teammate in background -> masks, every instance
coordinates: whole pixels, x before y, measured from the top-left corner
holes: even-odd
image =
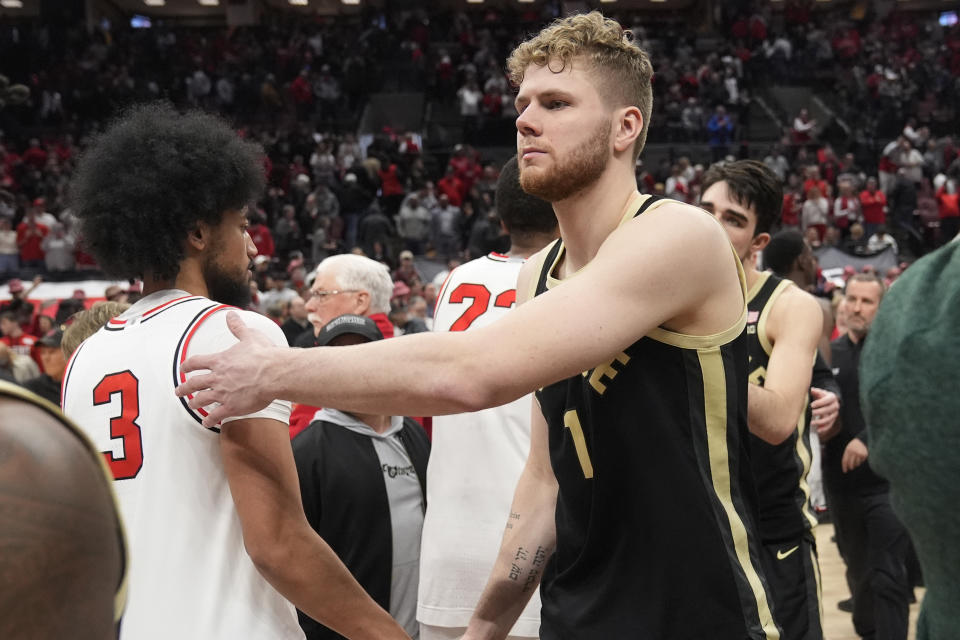
[[[761,557],[773,596],[777,618],[783,628],[783,640],[822,640],[819,573],[813,528],[818,523],[810,505],[807,477],[811,463],[809,390],[822,322],[821,310],[814,299],[787,279],[755,269],[756,255],[770,242],[770,230],[780,216],[783,192],[777,176],[761,162],[745,160],[713,166],[704,174],[701,207],[714,215],[724,226],[745,268],[748,296],[747,334],[750,362],[748,421],[751,433],[751,460],[760,500],[759,532],[764,546]]]
[[[840,407],[838,395],[839,390],[829,365],[831,354],[829,343],[834,330],[834,317],[840,318],[839,312],[835,314],[832,303],[816,295],[815,299],[820,305],[824,320],[823,330],[820,338],[817,361],[814,366],[811,409],[813,418],[810,423],[811,451],[812,456],[807,482],[810,489],[810,500],[816,511],[827,511],[827,504],[823,481],[821,445],[836,435],[841,426],[838,418]],[[779,232],[772,237],[763,251],[763,263],[777,276],[790,280],[802,290],[810,292],[816,286],[817,272],[817,261],[809,245],[800,232],[794,229],[788,229]],[[832,385],[829,391],[819,387],[827,385],[819,380],[827,380]]]
[[[206,412],[192,410],[171,392],[181,379],[176,365],[190,354],[217,350],[236,342],[223,323],[229,305],[246,306],[250,263],[257,252],[247,232],[247,203],[258,196],[263,186],[261,149],[240,139],[221,120],[196,112],[181,116],[167,106],[155,105],[135,108],[98,139],[82,159],[74,179],[72,200],[87,245],[105,270],[121,277],[143,277],[144,297],[81,344],[72,358],[64,379],[64,407],[107,458],[129,532],[132,563],[129,605],[121,625],[120,639],[183,638],[303,638],[292,604],[351,638],[406,638],[402,630],[360,587],[305,519],[287,429],[289,404],[280,402],[204,429],[201,422]],[[287,344],[279,327],[258,314],[243,312],[245,320],[267,334],[272,344]]]
[[[0,381],[0,638],[74,638],[78,640],[106,640],[117,637],[117,625],[124,606],[126,587],[126,561],[123,531],[112,494],[110,477],[100,454],[79,431],[51,404],[16,386]]]
[[[776,640],[779,636],[759,563],[760,546],[755,527],[755,496],[746,439],[747,392],[746,293],[742,268],[720,224],[695,207],[638,193],[634,169],[646,137],[652,105],[650,60],[617,23],[595,12],[560,19],[515,50],[508,63],[519,91],[516,98],[520,181],[524,191],[553,203],[562,238],[523,264],[517,286],[519,307],[491,325],[466,332],[431,333],[336,349],[280,349],[233,313],[227,321],[242,342],[223,353],[195,357],[181,365],[184,373],[207,369],[177,388],[196,407],[212,406],[206,424],[259,409],[276,397],[357,411],[403,414],[461,413],[501,405],[537,389],[538,409],[532,412],[530,454],[518,484],[498,559],[465,638],[505,638],[542,578],[540,638],[585,640],[629,637]]]
[[[495,561],[510,508],[513,492],[529,452],[531,396],[525,396],[500,407],[434,418],[432,452],[428,468],[428,508],[424,522],[418,610],[422,640],[442,640],[462,637]],[[509,254],[490,253],[454,269],[440,293],[434,317],[434,331],[476,330],[505,315],[515,304],[517,276],[524,261],[557,237],[557,220],[550,203],[525,193],[520,186],[517,160],[514,156],[502,168],[497,184],[495,203],[497,215],[510,236]],[[538,638],[540,599],[535,593],[510,633],[510,638]]]

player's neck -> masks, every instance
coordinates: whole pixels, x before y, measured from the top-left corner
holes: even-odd
[[[162,290],[177,289],[184,291],[192,295],[208,296],[208,288],[199,270],[192,267],[187,260],[181,263],[179,271],[174,279],[161,278],[152,272],[144,273],[142,294],[144,297]]]
[[[616,170],[611,166],[598,180],[589,187],[564,200],[553,203],[566,253],[561,270],[563,274],[572,274],[590,262],[609,235],[619,226],[625,206],[637,191],[635,178],[631,172]]]
[[[513,258],[521,258],[526,259],[542,249],[557,237],[557,233],[533,233],[529,234],[511,234],[511,246],[508,255]]]
[[[748,291],[752,289],[754,285],[760,278],[762,274],[753,264],[750,264],[749,257],[748,260],[743,262],[743,266],[746,285]]]

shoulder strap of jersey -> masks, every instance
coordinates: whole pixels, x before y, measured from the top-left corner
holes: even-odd
[[[539,295],[543,293],[547,290],[547,281],[551,269],[556,261],[562,246],[562,239],[557,238],[553,243],[549,250],[545,255],[542,261],[534,295]]]
[[[769,356],[774,348],[767,334],[767,323],[770,312],[776,300],[785,290],[794,285],[791,280],[771,274],[761,289],[749,304],[749,309],[760,311],[757,329],[757,337],[763,350]]]
[[[652,204],[658,201],[667,199],[665,197],[656,195],[648,195],[645,200],[641,205],[636,212],[633,217],[638,217],[648,209],[650,208]]]

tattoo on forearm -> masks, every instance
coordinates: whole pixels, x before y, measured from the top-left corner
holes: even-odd
[[[525,593],[535,588],[539,581],[542,568],[545,563],[547,555],[546,549],[542,546],[538,546],[531,563],[531,567],[527,575],[522,591]],[[526,559],[526,551],[524,556]]]
[[[513,528],[512,520],[519,520],[520,518],[519,513],[511,512],[506,527],[508,530]]]

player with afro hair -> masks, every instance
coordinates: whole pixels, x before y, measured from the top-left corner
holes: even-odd
[[[216,226],[226,211],[240,210],[260,195],[264,186],[263,151],[258,145],[244,141],[221,119],[196,111],[180,114],[167,104],[155,103],[131,108],[83,154],[71,185],[70,202],[79,219],[85,247],[96,257],[104,271],[119,278],[133,278],[151,274],[158,279],[173,280],[185,255],[184,241],[199,221]]]

